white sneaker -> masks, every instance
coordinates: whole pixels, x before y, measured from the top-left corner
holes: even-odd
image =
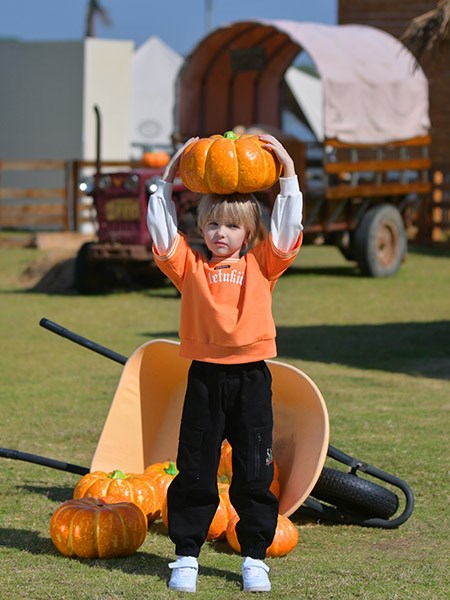
[[[245,557],[242,567],[243,587],[243,592],[258,592],[271,591],[271,584],[268,576],[269,568],[262,560],[254,559],[250,557]]]
[[[196,592],[196,585],[198,570],[198,563],[197,558],[188,556],[179,556],[176,561],[169,564],[169,568],[172,569],[171,577],[168,585],[171,590],[183,592]]]

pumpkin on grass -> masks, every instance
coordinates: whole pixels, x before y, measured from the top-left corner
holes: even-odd
[[[228,131],[223,135],[215,135],[194,141],[185,148],[180,158],[180,176],[187,188],[194,192],[203,193],[230,194],[235,192],[246,193],[261,191],[269,188],[277,182],[281,172],[281,166],[275,154],[266,148],[257,135],[245,134],[239,136],[232,131]]]
[[[297,528],[288,517],[279,514],[274,539],[271,545],[266,552],[266,557],[279,557],[284,556],[293,550],[297,544],[299,537]],[[228,543],[234,551],[240,553],[240,546],[236,532],[236,526],[240,518],[236,514],[229,522],[227,527],[226,536]]]
[[[135,503],[142,508],[147,517],[149,522],[156,520],[160,515],[160,510],[162,499],[159,490],[154,484],[151,479],[142,474],[136,474],[132,473],[126,474],[119,470],[115,470],[109,473],[101,471],[94,471],[83,476],[77,484],[74,490],[73,497],[75,499],[86,497],[103,498],[107,496],[112,497],[116,497],[120,499]]]
[[[131,502],[120,502],[108,504],[103,498],[81,498],[66,501],[54,511],[50,523],[50,535],[55,546],[64,556],[94,559],[95,558],[111,558],[128,556],[137,550],[145,541],[147,530],[147,517],[139,506]]]

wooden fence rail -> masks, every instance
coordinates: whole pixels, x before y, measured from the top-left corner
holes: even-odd
[[[46,160],[38,161],[0,161],[0,228],[52,228],[69,229],[68,206],[67,200],[68,166],[65,161]],[[19,172],[23,175],[26,171],[35,173],[39,171],[52,171],[63,175],[64,187],[11,187],[3,184],[6,173]]]
[[[1,160],[0,165],[0,230],[10,229],[48,231],[48,230],[77,231],[84,221],[89,220],[83,195],[78,186],[82,174],[89,168],[92,172],[96,163],[92,161],[25,160],[9,161]],[[36,184],[31,181],[41,172],[53,173],[53,179],[63,183],[52,187],[48,185]],[[128,161],[104,161],[101,168],[130,168],[136,164]],[[6,178],[13,174],[19,175],[15,179],[23,179],[27,176],[28,186],[4,184]]]

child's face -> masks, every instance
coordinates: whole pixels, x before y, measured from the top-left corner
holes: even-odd
[[[205,224],[203,231],[203,236],[206,244],[214,258],[239,258],[244,243],[247,236],[247,232],[242,223],[234,222],[227,219],[219,220],[208,220]]]

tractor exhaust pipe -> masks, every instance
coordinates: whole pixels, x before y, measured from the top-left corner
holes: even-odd
[[[101,171],[101,117],[100,110],[98,105],[94,105],[94,109],[96,117],[96,162],[95,160],[96,166],[96,175],[98,176]]]

